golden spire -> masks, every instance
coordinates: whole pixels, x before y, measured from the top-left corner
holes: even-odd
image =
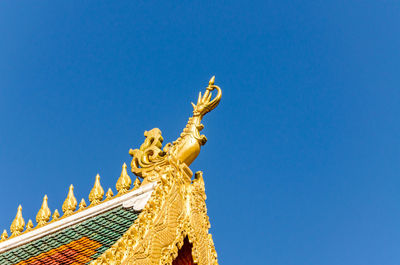
[[[36,216],[36,221],[39,227],[44,225],[50,220],[51,212],[48,206],[48,198],[46,194],[43,199],[42,205]]]
[[[6,230],[4,229],[3,233],[1,235],[0,242],[5,241],[7,238],[8,240],[8,234]]]
[[[141,183],[138,177],[137,177],[134,182],[134,185],[133,190],[135,190],[139,188],[141,184]]]
[[[85,201],[82,197],[80,204],[79,202],[79,207],[78,211],[81,211],[87,206]]]
[[[33,223],[31,219],[30,218],[26,226],[26,232],[27,232],[33,229]]]
[[[14,220],[11,225],[10,230],[12,234],[11,237],[16,236],[20,234],[24,230],[25,222],[22,216],[22,207],[23,206],[19,205],[16,216]]]
[[[100,203],[103,198],[104,194],[104,191],[100,183],[100,177],[97,173],[94,185],[89,195],[89,200],[91,203],[91,205],[95,205],[99,203]]]
[[[111,199],[114,195],[111,189],[112,188],[109,188],[106,194],[106,200],[107,200]]]
[[[60,215],[57,209],[56,208],[52,216],[52,221],[55,221],[59,219]]]
[[[75,210],[77,205],[77,201],[74,195],[73,190],[74,188],[72,184],[71,184],[69,188],[69,191],[67,197],[64,202],[62,206],[62,211],[64,212],[64,216],[67,216],[72,214]]]
[[[123,194],[127,192],[130,188],[132,182],[130,177],[127,172],[127,166],[125,162],[122,167],[122,171],[120,176],[116,184],[116,188],[118,192],[118,194]]]

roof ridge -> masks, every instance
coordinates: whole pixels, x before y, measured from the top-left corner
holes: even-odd
[[[90,205],[86,206],[86,203],[82,203],[83,197],[78,210],[76,209],[78,204],[73,191],[74,187],[71,183],[67,196],[62,206],[63,217],[59,216],[58,209],[55,209],[51,220],[50,221],[51,212],[47,205],[47,195],[44,196],[42,206],[38,211],[36,220],[37,224],[35,228],[32,222],[28,222],[27,227],[25,227],[25,222],[22,216],[22,206],[18,205],[18,210],[10,228],[11,234],[9,238],[6,230],[5,229],[0,239],[0,246],[1,243],[10,239],[38,229],[60,220],[62,220],[69,216],[79,213],[95,206],[111,200],[117,197],[119,197],[129,192],[137,189],[141,186],[141,182],[137,176],[132,189],[131,186],[132,181],[126,169],[127,167],[126,163],[123,163],[121,174],[116,184],[116,188],[118,193],[114,196],[110,187],[104,199],[104,191],[100,182],[100,174],[96,175],[94,186],[90,192],[89,197]]]
[[[89,207],[83,211],[77,211],[73,214],[48,223],[44,226],[39,227],[25,232],[18,236],[12,237],[0,243],[0,254],[6,251],[51,234],[73,225],[80,223],[88,219],[102,214],[117,207],[121,206],[124,208],[131,208],[135,211],[141,211],[147,202],[151,195],[153,190],[157,183],[153,182],[119,196],[116,196],[112,199],[103,201],[102,203]]]

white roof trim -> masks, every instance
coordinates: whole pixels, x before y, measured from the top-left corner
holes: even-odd
[[[2,253],[9,250],[45,236],[81,222],[92,217],[122,205],[124,208],[128,208],[132,207],[135,211],[139,211],[143,209],[151,195],[153,190],[156,185],[156,181],[143,186],[126,194],[123,195],[104,202],[98,205],[91,207],[67,217],[28,232],[0,243],[0,253]]]

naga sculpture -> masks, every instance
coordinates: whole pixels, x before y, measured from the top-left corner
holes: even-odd
[[[200,91],[197,104],[192,103],[193,109],[193,116],[189,118],[189,120],[186,126],[183,130],[179,138],[171,144],[170,142],[162,149],[163,138],[160,129],[156,128],[149,131],[145,131],[144,135],[146,138],[140,149],[130,150],[129,153],[133,158],[131,164],[132,172],[141,177],[146,181],[146,172],[153,170],[159,165],[164,163],[171,158],[184,163],[188,166],[196,159],[200,152],[201,146],[205,144],[208,139],[199,133],[205,127],[201,122],[203,117],[209,112],[216,108],[221,99],[222,93],[220,87],[214,85],[215,77],[213,76],[210,80],[205,92],[203,96]],[[213,100],[212,98],[212,91],[216,90],[217,94]]]

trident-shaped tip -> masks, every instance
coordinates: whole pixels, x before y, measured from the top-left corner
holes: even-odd
[[[209,83],[210,87],[212,85],[214,85],[215,80],[215,76],[214,76],[210,79]]]

